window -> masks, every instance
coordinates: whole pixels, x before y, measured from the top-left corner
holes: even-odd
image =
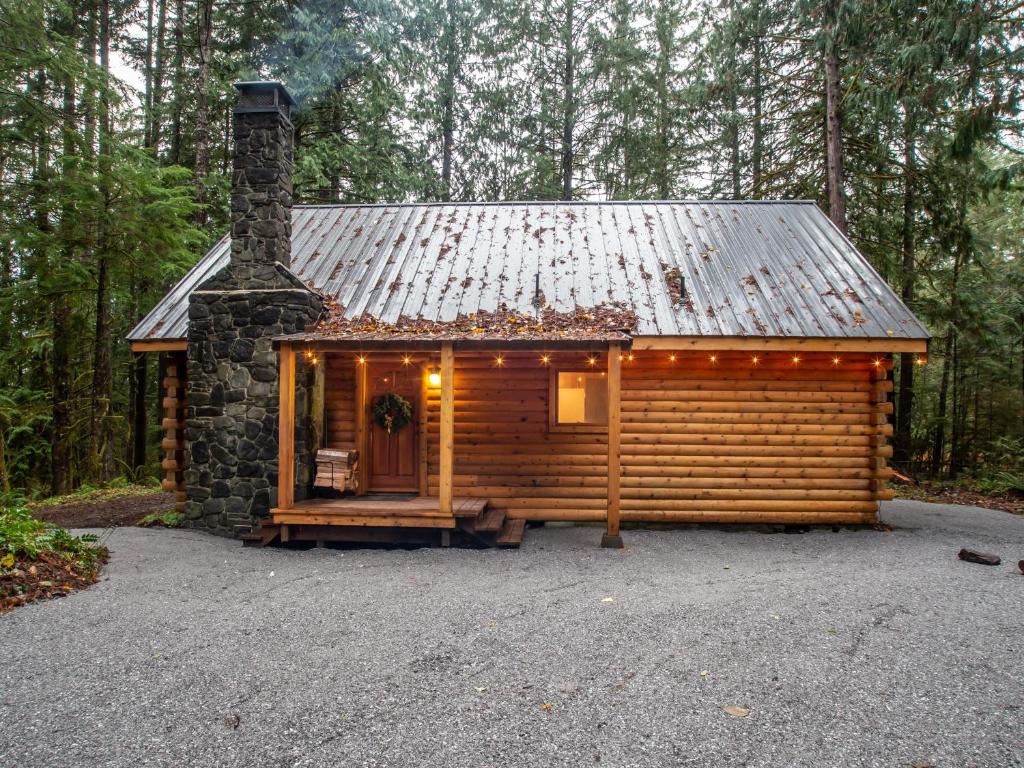
[[[574,371],[561,370],[552,372],[551,427],[598,427],[603,428],[607,427],[608,405],[607,377],[604,372],[594,371]]]

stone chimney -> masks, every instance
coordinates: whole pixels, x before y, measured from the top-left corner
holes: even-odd
[[[276,503],[277,480],[279,388],[277,355],[272,346],[273,337],[306,331],[316,324],[322,308],[321,298],[290,271],[293,128],[289,118],[293,101],[282,84],[274,82],[238,82],[239,100],[234,113],[234,159],[231,198],[230,263],[191,293],[189,308],[186,446],[186,522],[190,526],[233,536],[254,528]],[[296,377],[296,499],[304,498],[312,466],[308,405],[309,372],[299,366]]]
[[[233,139],[235,144],[231,200],[231,268],[238,279],[259,281],[273,278],[269,272],[275,262],[287,268],[291,267],[291,226],[290,215],[292,203],[293,128],[290,117],[293,100],[282,84],[275,82],[242,82],[235,85],[240,94],[234,113]]]

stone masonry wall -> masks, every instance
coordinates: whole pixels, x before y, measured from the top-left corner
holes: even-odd
[[[315,323],[320,313],[320,298],[305,289],[283,289],[264,291],[195,291],[190,304],[188,358],[189,386],[186,436],[191,462],[185,473],[187,491],[186,524],[227,535],[235,535],[255,527],[275,503],[278,472],[278,435],[279,389],[277,353],[270,347],[273,336],[303,331]],[[302,499],[311,482],[314,446],[310,445],[309,413],[311,373],[297,357],[296,386],[296,499]]]

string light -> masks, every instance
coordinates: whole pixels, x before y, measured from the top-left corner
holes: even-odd
[[[919,366],[925,365],[928,361],[926,357],[920,356],[915,357],[915,364]]]
[[[358,356],[357,357],[357,363],[361,365],[366,364],[367,360],[366,356],[360,355]]]
[[[669,360],[674,363],[678,357],[674,353],[669,355]]]
[[[796,365],[800,363],[801,358],[798,356],[793,356],[792,359],[793,364]]]
[[[545,354],[541,356],[540,360],[542,364],[547,365],[549,364],[551,359],[550,355],[546,354]]]
[[[756,356],[752,356],[751,361],[753,365],[758,365],[760,361],[759,357],[755,355]]]
[[[407,354],[403,356],[402,361],[403,365],[407,366],[411,364],[412,360],[410,356]]]
[[[709,361],[713,364],[717,363],[717,355],[713,354],[709,356]]]
[[[314,354],[311,358],[311,362],[314,366],[318,365],[319,361],[319,358],[315,355]]]
[[[588,356],[588,364],[592,366],[596,365],[598,359],[594,356],[590,356],[589,358]]]
[[[834,366],[838,366],[841,362],[841,358],[837,356],[832,358],[832,363]]]
[[[882,360],[876,358],[873,362],[873,364],[875,368],[879,368],[882,364]]]
[[[633,353],[629,353],[627,357],[627,360],[631,362],[632,361],[634,360],[634,356]]]
[[[500,367],[504,365],[504,360],[503,356],[499,354],[495,358],[495,364]]]

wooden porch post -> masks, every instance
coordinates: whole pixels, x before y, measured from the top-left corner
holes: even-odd
[[[440,512],[445,515],[453,515],[453,468],[454,438],[454,357],[452,342],[443,342],[441,348],[440,433],[440,453],[439,504]]]
[[[284,510],[292,509],[294,502],[294,437],[295,415],[295,353],[291,344],[286,342],[281,344],[279,355],[280,364],[279,375],[279,432],[278,436],[279,446],[278,469],[278,508]]]
[[[621,450],[620,445],[621,423],[620,397],[621,391],[621,346],[619,342],[609,343],[607,366],[608,420],[607,503],[607,533],[603,535],[601,545],[607,548],[622,548],[623,544],[619,529],[620,523],[620,463]]]
[[[366,495],[369,477],[369,458],[368,454],[369,440],[369,432],[367,420],[368,411],[367,396],[367,365],[363,362],[357,362],[355,370],[355,441],[358,458],[357,470],[358,474],[357,495]],[[357,360],[362,360],[361,355]]]

